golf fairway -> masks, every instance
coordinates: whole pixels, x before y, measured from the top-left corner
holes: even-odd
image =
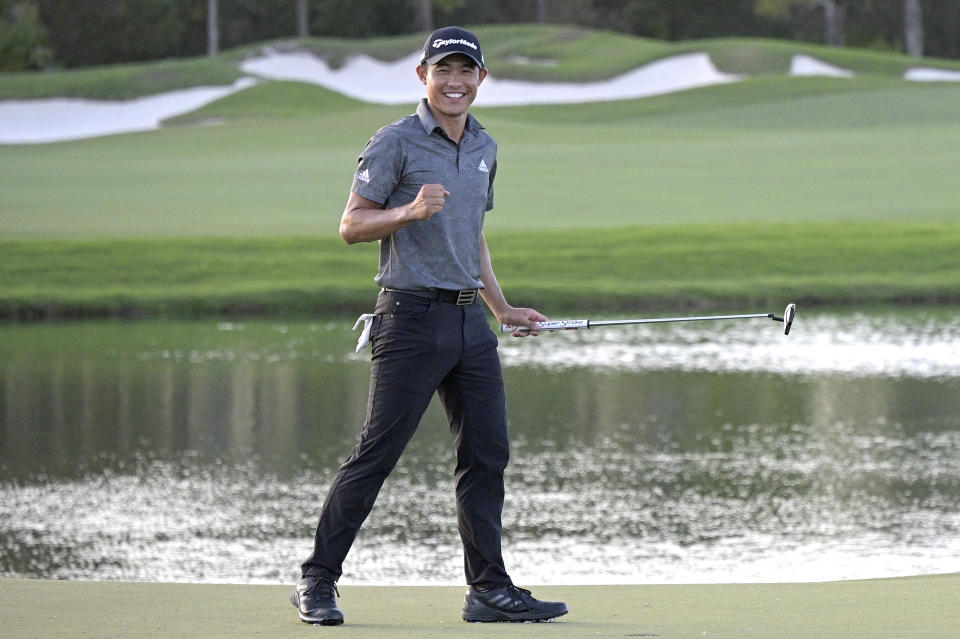
[[[325,633],[398,639],[436,637],[654,637],[675,638],[712,637],[764,638],[779,637],[881,637],[940,638],[956,636],[960,625],[960,573],[897,579],[794,584],[581,586],[538,587],[534,593],[541,598],[566,600],[572,612],[553,624],[466,624],[459,619],[463,587],[343,587],[341,601],[347,624],[333,629],[301,624],[288,600],[292,586],[230,585],[58,581],[0,579],[0,624],[6,637],[72,637],[76,638],[197,637],[315,637]]]

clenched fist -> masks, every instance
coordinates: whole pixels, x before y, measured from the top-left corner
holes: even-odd
[[[422,186],[416,198],[408,205],[413,218],[424,220],[429,218],[441,211],[445,203],[446,199],[451,194],[442,185],[436,184],[427,184]]]

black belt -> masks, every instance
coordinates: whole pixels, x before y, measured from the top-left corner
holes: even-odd
[[[463,306],[472,304],[476,301],[478,293],[478,289],[451,290],[443,289],[399,289],[383,288],[383,292],[392,292],[412,295],[415,296]]]

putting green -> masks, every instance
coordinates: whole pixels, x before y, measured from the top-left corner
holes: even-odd
[[[792,637],[882,637],[940,638],[955,636],[960,623],[960,574],[896,579],[803,584],[685,585],[661,586],[557,586],[536,588],[539,597],[564,599],[572,612],[554,624],[464,624],[459,618],[462,587],[343,587],[341,593],[348,624],[337,628],[319,628],[300,623],[288,599],[291,586],[258,586],[56,581],[0,579],[0,625],[10,637],[136,638],[141,637],[215,638],[220,637],[314,637],[327,632],[359,637],[422,638],[433,637],[662,637],[666,638],[721,637],[753,638]]]

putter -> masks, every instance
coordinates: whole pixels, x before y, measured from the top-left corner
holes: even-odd
[[[591,320],[587,319],[565,320],[552,320],[538,323],[540,331],[574,330],[603,326],[696,321],[745,319],[752,318],[768,318],[775,321],[784,323],[784,334],[789,335],[796,313],[796,304],[791,303],[786,306],[782,318],[773,313],[766,313],[731,315],[681,317],[640,319],[610,320]],[[518,327],[502,324],[501,329],[504,333],[518,331],[528,332],[532,329],[525,327]]]

